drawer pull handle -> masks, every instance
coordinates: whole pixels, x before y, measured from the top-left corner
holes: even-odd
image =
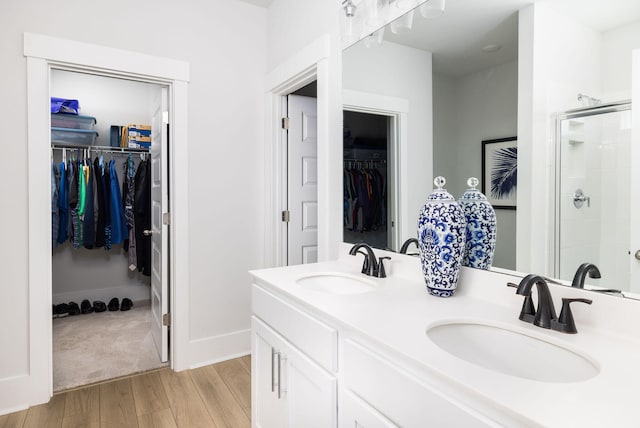
[[[281,353],[279,352],[277,352],[278,370],[278,399],[282,398],[281,397]]]
[[[276,353],[274,348],[272,346],[271,361],[271,388],[272,392],[275,392],[275,376],[274,369],[275,355]]]

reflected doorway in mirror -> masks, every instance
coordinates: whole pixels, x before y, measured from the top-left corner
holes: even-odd
[[[516,209],[517,173],[517,137],[509,137],[482,141],[482,190],[493,207],[499,209]]]

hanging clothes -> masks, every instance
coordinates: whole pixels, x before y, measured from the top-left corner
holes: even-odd
[[[52,249],[57,245],[57,241],[59,225],[58,191],[60,178],[60,174],[57,167],[56,167],[55,163],[52,163],[51,168],[51,204],[52,226],[52,232],[51,236],[52,240]]]
[[[105,210],[105,226],[104,228],[105,244],[104,246],[105,250],[111,250],[112,246],[112,236],[111,213],[110,205],[111,201],[111,186],[110,171],[109,167],[104,165],[104,161],[101,156],[102,181]]]
[[[136,176],[135,165],[130,153],[124,165],[123,198],[124,209],[126,222],[129,229],[128,242],[129,240],[128,255],[129,269],[134,272],[137,268],[137,253],[135,235],[134,204],[135,196],[135,174]]]
[[[134,210],[135,233],[138,271],[147,276],[151,276],[151,237],[144,234],[144,230],[151,230],[151,177],[150,160],[146,159],[145,161],[140,163],[136,172],[135,179]]]
[[[105,223],[106,209],[104,195],[104,188],[102,183],[103,177],[100,159],[96,157],[93,164],[94,168],[93,167],[96,194],[95,201],[97,217],[95,228],[95,235],[94,244],[96,248],[105,247]]]
[[[376,230],[386,225],[386,177],[375,167],[363,165],[356,160],[357,168],[348,163],[343,172],[343,190],[344,194],[343,199],[344,210],[343,217],[343,225],[349,230],[362,232]]]
[[[84,216],[86,204],[86,189],[87,185],[86,178],[86,170],[83,162],[79,159],[78,164],[78,204],[77,208],[78,214],[77,220],[78,224],[77,228],[78,240],[78,248],[83,245],[84,223]]]
[[[86,198],[84,211],[83,232],[83,243],[85,248],[89,249],[93,249],[95,244],[95,202],[94,191],[95,183],[94,171],[90,159],[86,160],[85,170],[87,178],[86,191]]]
[[[66,168],[65,162],[61,162],[59,165],[59,174],[60,176],[58,190],[58,198],[57,205],[58,203],[59,222],[57,238],[57,243],[60,244],[64,243],[67,239],[68,235],[69,209],[68,202]]]
[[[74,248],[79,248],[80,246],[78,227],[79,227],[78,209],[79,191],[77,167],[77,163],[72,160],[68,162],[67,169],[68,184],[69,194],[68,193],[70,216],[70,226],[69,231],[72,244]]]
[[[111,223],[111,244],[121,244],[126,239],[128,239],[128,229],[122,203],[122,199],[119,182],[115,166],[115,161],[112,159],[109,164],[110,180],[110,196],[109,200],[110,204],[109,208]]]

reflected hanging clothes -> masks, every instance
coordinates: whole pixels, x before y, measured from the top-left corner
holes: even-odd
[[[128,229],[124,212],[124,208],[122,204],[122,198],[117,174],[115,166],[115,161],[112,159],[109,164],[110,182],[110,187],[109,208],[111,223],[111,244],[121,244],[124,240],[128,238]]]

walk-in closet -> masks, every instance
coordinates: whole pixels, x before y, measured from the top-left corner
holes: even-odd
[[[345,110],[343,114],[343,184],[344,188],[343,231],[344,241],[352,243],[365,242],[377,248],[390,248],[387,224],[389,215],[387,166],[390,128],[388,116]]]
[[[167,156],[168,89],[161,84],[63,69],[52,69],[51,74],[50,95],[52,99],[51,129],[52,239],[53,388],[54,392],[167,365],[167,348],[154,332],[154,320],[162,318],[160,301],[169,297],[161,291],[154,292],[153,282],[162,282],[161,254],[166,251],[161,239],[156,241],[152,218],[162,218],[162,192],[156,194],[154,186],[160,189],[168,173],[161,158]],[[55,107],[54,98],[65,100],[60,111]]]

